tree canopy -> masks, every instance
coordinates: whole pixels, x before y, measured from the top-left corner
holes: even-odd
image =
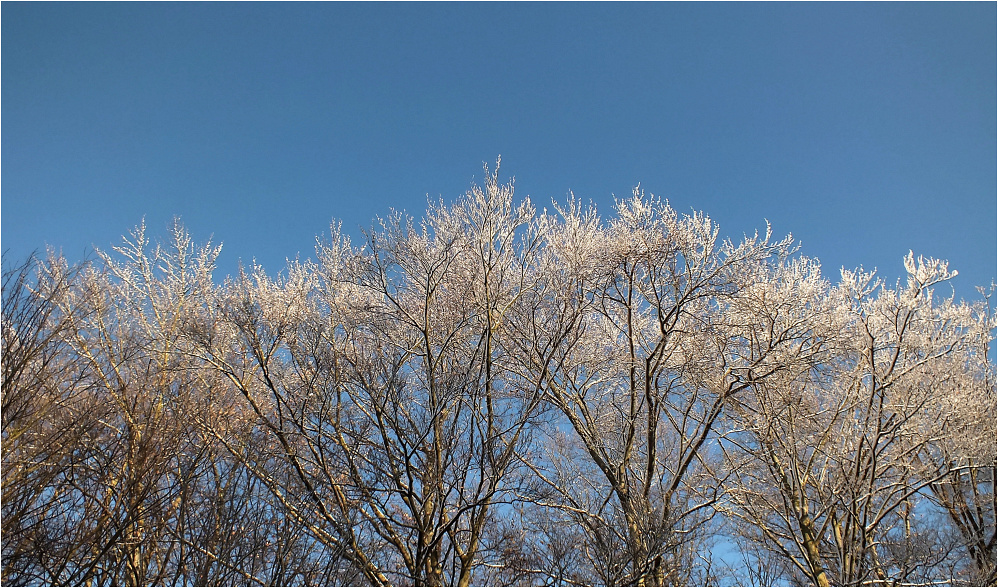
[[[2,580],[4,584],[366,585],[804,585],[995,584],[996,379],[992,361],[995,320],[988,291],[973,303],[938,294],[954,273],[944,261],[909,254],[903,261],[908,281],[889,285],[864,269],[844,270],[833,283],[793,240],[764,232],[728,241],[705,213],[682,214],[638,189],[605,218],[572,196],[541,211],[486,167],[486,181],[452,203],[431,205],[422,220],[391,212],[354,244],[336,225],[317,241],[315,261],[294,261],[274,275],[253,264],[220,281],[213,273],[220,245],[198,245],[178,222],[165,242],[153,241],[142,224],[115,247],[79,264],[53,253],[10,264],[3,273],[2,374]]]

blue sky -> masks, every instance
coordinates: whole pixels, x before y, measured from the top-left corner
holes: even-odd
[[[896,280],[907,250],[951,260],[958,297],[976,297],[973,286],[992,282],[996,269],[996,3],[551,4],[2,3],[2,248],[15,259],[50,243],[77,260],[94,247],[107,248],[144,216],[152,234],[165,235],[172,217],[179,216],[200,242],[211,236],[224,244],[219,273],[233,273],[239,259],[257,259],[274,274],[289,256],[313,257],[314,238],[338,218],[353,236],[392,207],[421,215],[429,198],[452,200],[482,177],[482,164],[502,156],[502,176],[516,176],[517,191],[543,206],[573,191],[609,215],[613,196],[627,196],[637,182],[681,211],[703,210],[720,223],[722,235],[737,237],[771,222],[777,235],[792,232],[835,280],[840,266],[874,268]]]

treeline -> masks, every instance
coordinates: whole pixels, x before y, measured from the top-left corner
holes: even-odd
[[[668,204],[637,192],[605,219],[574,199],[541,213],[487,170],[486,181],[453,204],[433,206],[421,222],[393,213],[355,245],[336,229],[316,246],[317,261],[292,262],[275,276],[254,265],[221,282],[212,275],[219,246],[198,246],[180,225],[163,245],[152,242],[141,225],[120,246],[75,265],[54,254],[9,265],[2,276],[2,580],[3,584],[197,585],[666,585],[751,584],[878,585],[995,584],[996,382],[989,358],[996,324],[986,296],[974,305],[935,295],[932,288],[953,276],[943,261],[906,257],[907,283],[885,284],[868,271],[844,271],[835,285],[791,241],[766,234],[725,242],[707,215],[679,215]]]

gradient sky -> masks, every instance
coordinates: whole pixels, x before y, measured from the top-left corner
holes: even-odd
[[[545,4],[2,3],[2,246],[9,260],[53,244],[73,260],[113,244],[144,217],[152,235],[165,236],[172,217],[179,216],[198,240],[222,241],[219,278],[253,257],[275,274],[290,256],[314,257],[314,239],[338,218],[353,236],[392,207],[422,216],[428,198],[452,200],[483,178],[482,164],[502,156],[501,176],[516,176],[517,192],[543,207],[573,191],[609,216],[614,196],[628,196],[635,184],[670,201],[678,211],[703,210],[720,223],[722,235],[737,238],[770,222],[778,236],[791,232],[834,282],[841,266],[875,268],[892,281],[903,272],[901,257],[909,250],[950,260],[957,297],[976,298],[973,286],[990,284],[996,273],[996,3]]]

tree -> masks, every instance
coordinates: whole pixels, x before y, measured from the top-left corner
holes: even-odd
[[[991,362],[990,344],[996,320],[990,305],[990,296],[986,296],[983,304],[972,306],[972,327],[967,330],[967,347],[955,354],[931,375],[941,389],[940,397],[942,421],[931,424],[934,430],[942,429],[943,434],[933,438],[921,454],[933,481],[928,498],[940,507],[958,533],[959,542],[966,551],[966,558],[960,558],[952,576],[969,585],[992,585],[996,583],[996,460],[995,420],[998,403],[994,366]]]
[[[983,325],[971,307],[948,300],[934,304],[931,287],[951,277],[944,262],[908,256],[904,263],[909,275],[907,288],[888,289],[870,273],[843,271],[843,280],[835,290],[812,297],[805,317],[816,337],[824,340],[828,353],[809,370],[793,378],[752,385],[753,395],[739,407],[741,430],[726,437],[734,449],[731,514],[748,523],[741,536],[766,546],[792,563],[800,580],[820,585],[954,581],[951,576],[939,576],[942,565],[951,555],[948,544],[933,537],[918,506],[921,498],[947,477],[974,470],[970,456],[929,464],[925,456],[954,433],[945,425],[961,412],[952,407],[953,380],[968,368],[966,353],[970,339],[981,336]],[[789,313],[770,313],[770,325]],[[787,300],[804,298],[790,291]]]
[[[54,557],[65,559],[65,554],[51,555],[59,531],[52,522],[66,517],[73,504],[61,499],[57,488],[71,466],[73,450],[80,445],[83,434],[98,415],[88,402],[80,364],[70,353],[67,337],[80,311],[67,302],[74,296],[74,281],[85,266],[71,266],[63,259],[51,254],[44,261],[33,257],[3,271],[2,342],[2,363],[3,549],[2,579],[4,583],[54,582],[50,572]]]
[[[595,577],[604,584],[684,584],[690,581],[701,530],[706,530],[719,494],[718,473],[708,451],[726,407],[745,389],[784,370],[801,351],[802,343],[794,337],[770,341],[768,348],[746,347],[739,323],[725,316],[740,310],[737,301],[766,277],[766,268],[791,254],[789,239],[771,243],[769,235],[751,237],[739,244],[717,241],[717,229],[707,216],[698,213],[681,217],[667,205],[636,191],[632,199],[618,202],[617,216],[606,230],[597,227],[594,213],[583,212],[573,204],[566,208],[563,233],[551,241],[554,254],[565,259],[556,265],[576,272],[570,279],[584,287],[554,290],[571,298],[553,302],[554,307],[571,309],[572,346],[545,377],[548,401],[560,410],[573,435],[552,434],[551,452],[559,458],[534,468],[557,498],[543,503],[573,514],[586,533]],[[591,263],[578,264],[582,248]]]

